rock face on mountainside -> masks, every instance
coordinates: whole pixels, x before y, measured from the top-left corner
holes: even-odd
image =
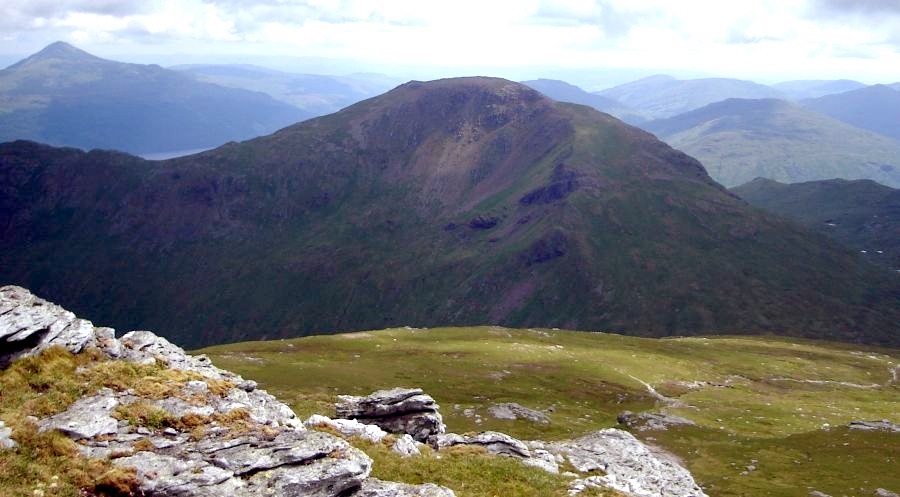
[[[0,345],[6,363],[59,345],[74,353],[95,348],[107,357],[147,364],[161,364],[193,378],[180,385],[168,385],[173,391],[159,398],[129,390],[117,391],[107,388],[78,400],[61,413],[36,421],[41,431],[56,430],[81,443],[77,446],[85,457],[112,458],[116,466],[136,469],[140,490],[150,497],[247,497],[265,495],[284,497],[408,496],[453,497],[453,491],[433,485],[415,486],[368,479],[373,461],[340,437],[306,429],[290,408],[242,377],[214,367],[205,356],[190,356],[172,343],[147,331],[134,331],[117,340],[109,328],[96,328],[89,322],[18,287],[0,287]],[[139,409],[159,413],[176,426],[165,427],[146,426],[113,416],[119,410]],[[7,430],[0,425],[0,448],[15,448]]]
[[[490,77],[409,83],[331,115],[300,123],[264,137],[169,161],[145,161],[121,153],[59,149],[28,142],[0,144],[0,281],[18,284],[119,329],[152,329],[184,346],[408,325],[421,326],[489,324],[599,330],[654,336],[720,333],[781,333],[860,342],[897,343],[896,323],[900,321],[900,282],[840,247],[783,219],[752,208],[711,180],[700,163],[642,131],[589,108],[556,102],[520,84]]]

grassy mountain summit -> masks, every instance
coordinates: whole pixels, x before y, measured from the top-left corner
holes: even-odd
[[[835,178],[856,179],[870,179],[894,186],[900,186],[900,143],[883,136],[854,127],[788,102],[774,99],[754,100],[730,99],[667,119],[652,122],[643,126],[671,145],[699,159],[714,179],[729,187],[739,185],[759,176],[785,182],[797,182]]]
[[[869,180],[832,180],[787,184],[759,178],[731,190],[753,205],[797,220],[803,224],[835,238],[860,251],[869,261],[892,269],[900,270],[900,191]]]
[[[244,139],[268,133],[310,116],[295,107],[279,102],[264,94],[198,82],[183,74],[153,65],[127,64],[99,58],[63,42],[56,42],[37,53],[5,69],[0,72],[0,141],[26,139],[87,149],[96,148],[118,149],[134,153],[159,152],[213,147],[231,140]]]
[[[900,322],[900,281],[825,238],[747,205],[712,180],[698,162],[640,130],[587,107],[555,102],[520,84],[494,78],[461,78],[406,84],[337,113],[298,124],[264,137],[169,161],[150,162],[122,154],[57,149],[23,141],[0,146],[0,186],[6,194],[0,213],[0,280],[25,285],[81,313],[89,313],[121,329],[150,328],[188,345],[392,326],[483,323],[610,330],[650,336],[725,332],[767,332],[897,344],[896,322]]]

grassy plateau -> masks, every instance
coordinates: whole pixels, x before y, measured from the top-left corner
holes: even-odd
[[[900,420],[900,353],[893,349],[770,337],[739,337],[646,339],[607,334],[541,329],[518,330],[495,327],[422,329],[404,328],[264,342],[249,342],[202,349],[218,365],[253,379],[293,407],[302,418],[314,413],[331,414],[338,394],[366,394],[377,389],[398,386],[421,387],[439,401],[449,432],[496,430],[524,439],[556,440],[576,437],[597,429],[616,426],[616,416],[623,411],[661,411],[685,417],[697,423],[694,427],[635,433],[643,440],[661,446],[681,458],[710,496],[804,496],[814,489],[835,496],[869,496],[878,488],[900,490],[900,434],[847,429],[850,420]],[[389,452],[373,448],[376,477],[413,482],[434,481],[453,487],[460,475],[449,475],[428,456],[398,463]],[[493,419],[487,409],[499,402],[514,402],[549,413],[550,424]],[[486,495],[457,488],[459,495]]]

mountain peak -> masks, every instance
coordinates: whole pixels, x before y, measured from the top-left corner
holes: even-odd
[[[76,62],[95,62],[104,60],[63,41],[57,41],[48,45],[38,52],[30,56],[11,66],[13,68],[28,65],[39,62],[53,60],[57,61]]]

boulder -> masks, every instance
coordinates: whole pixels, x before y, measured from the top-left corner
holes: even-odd
[[[389,434],[377,426],[364,424],[356,420],[342,419],[331,419],[322,415],[313,415],[303,423],[307,428],[320,427],[328,427],[338,432],[345,437],[359,437],[372,442],[379,442]]]
[[[429,442],[435,450],[460,445],[482,446],[489,453],[497,455],[511,456],[521,458],[531,458],[531,453],[527,445],[523,442],[503,433],[491,431],[487,431],[475,435],[469,436],[454,434],[443,434],[432,437]]]
[[[447,488],[433,484],[415,485],[381,481],[373,478],[370,478],[364,482],[362,486],[356,493],[352,494],[353,497],[455,497],[454,492]]]
[[[355,420],[365,424],[375,425],[390,433],[405,433],[411,435],[417,441],[424,442],[431,436],[444,433],[446,428],[438,411],[439,407],[431,396],[427,395],[420,389],[395,388],[390,390],[379,390],[367,396],[339,396],[339,402],[335,404],[336,417]]]
[[[878,497],[900,497],[897,493],[888,490],[883,488],[880,488],[876,489],[875,494]]]
[[[4,422],[0,420],[0,449],[10,449],[15,448],[17,444],[11,437],[12,433],[11,429],[6,427]]]
[[[404,457],[408,457],[418,455],[420,455],[420,451],[418,446],[414,439],[409,434],[404,434],[398,438],[392,446],[392,450]]]
[[[501,403],[492,405],[488,409],[489,414],[496,419],[510,420],[523,419],[536,423],[547,424],[550,422],[548,415],[543,412],[527,408],[517,403]]]
[[[855,421],[851,421],[848,426],[851,429],[870,431],[879,431],[900,432],[900,425],[893,423],[888,420],[868,421],[857,420]]]
[[[666,431],[669,427],[678,426],[695,426],[694,422],[688,419],[678,416],[670,415],[662,413],[633,413],[629,411],[625,411],[618,415],[617,419],[619,423],[631,429],[635,429],[639,431]]]
[[[79,399],[65,411],[56,415],[40,420],[38,424],[40,431],[57,430],[74,439],[88,439],[103,435],[108,435],[117,433],[119,422],[110,415],[120,403],[111,389],[104,389],[96,395]]]
[[[600,469],[606,473],[602,476],[593,476],[573,482],[573,487],[569,490],[594,486],[614,489],[638,497],[654,497],[662,495],[669,497],[707,497],[687,470],[669,459],[657,457],[650,449],[628,432],[615,429],[604,429],[572,441],[548,444],[548,450],[563,455],[577,471],[585,473]]]

